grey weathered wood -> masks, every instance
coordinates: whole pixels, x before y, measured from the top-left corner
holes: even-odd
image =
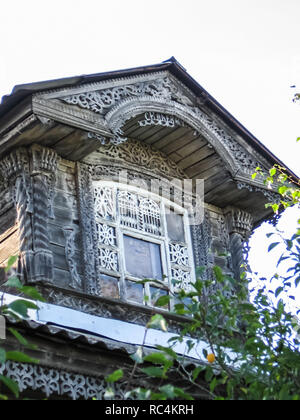
[[[65,224],[68,226],[74,221],[78,221],[78,211],[74,209],[58,207],[54,206],[54,210],[55,220],[61,225]]]
[[[169,158],[173,160],[177,164],[182,160],[186,158],[190,155],[195,153],[200,149],[206,145],[207,145],[207,142],[198,137],[193,137],[196,139],[182,147],[178,149],[174,152],[169,155]]]
[[[50,249],[53,253],[54,267],[57,268],[67,271],[69,271],[68,262],[67,264],[66,256],[66,252],[65,247],[61,246],[55,245],[51,243],[50,245]],[[77,270],[79,274],[83,274],[83,268],[80,263],[81,259],[80,256],[80,252],[75,252],[76,257],[75,261],[78,263],[77,266]]]
[[[42,145],[47,147],[51,147],[55,146],[55,144],[59,142],[65,137],[69,135],[76,130],[73,129],[75,128],[66,125],[58,124],[53,124],[55,125],[50,125],[47,131],[37,139],[37,142]]]
[[[163,151],[164,147],[171,143],[175,141],[179,138],[183,136],[186,132],[187,131],[186,127],[180,127],[176,129],[172,129],[172,131],[168,134],[164,135],[161,139],[152,143],[152,145],[155,149]]]
[[[198,137],[195,134],[194,130],[190,129],[187,129],[186,133],[181,137],[165,146],[164,145],[163,152],[170,156],[172,153],[182,149],[183,148],[188,145],[196,139]]]
[[[74,231],[75,231],[74,249],[75,248],[79,253],[81,249],[80,236],[80,230],[78,225],[74,224],[73,224],[69,226],[59,226],[56,221],[50,221],[48,222],[49,232],[49,239],[51,244],[63,247],[63,249],[66,245],[66,238],[64,232],[65,229],[70,229]]]
[[[162,127],[156,127],[157,129],[154,134],[152,134],[144,140],[147,144],[151,145],[157,141],[158,141],[164,136],[166,132],[166,128]],[[142,136],[144,137],[147,131],[145,129],[145,134]]]

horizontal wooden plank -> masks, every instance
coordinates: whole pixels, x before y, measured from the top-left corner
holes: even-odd
[[[227,181],[228,182],[223,182],[219,185],[214,185],[214,187],[209,191],[211,192],[206,193],[205,197],[208,202],[210,202],[220,198],[230,190],[235,189],[235,185],[231,182]]]
[[[166,133],[160,140],[156,141],[152,144],[153,147],[158,150],[163,151],[164,147],[173,142],[184,135],[187,131],[186,127],[178,127],[180,128],[170,129],[165,129]]]
[[[19,237],[18,230],[16,230],[9,236],[3,241],[1,242],[0,251],[0,264],[3,264],[10,257],[16,255],[18,255],[20,251],[19,244]]]
[[[176,163],[178,163],[189,156],[197,152],[198,150],[207,145],[207,142],[202,139],[198,137],[192,141],[176,150],[176,151],[169,155],[169,158],[173,160]]]
[[[207,158],[188,167],[186,167],[187,163],[185,163],[183,168],[189,177],[194,178],[202,178],[207,179],[207,175],[205,178],[199,175],[211,168],[213,173],[212,174],[213,176],[216,172],[215,173],[213,169],[216,165],[221,169],[219,170],[223,171],[223,166],[221,162],[219,157],[216,155],[210,155],[210,159],[209,156]],[[191,156],[191,162],[193,162],[196,157],[193,158]],[[180,163],[179,165],[181,167],[182,167]],[[196,156],[196,152],[195,155]]]
[[[43,146],[48,147],[53,147],[64,138],[71,134],[71,133],[75,131],[74,128],[66,125],[60,124],[56,124],[54,125],[48,126],[48,130],[37,139],[37,142]],[[45,127],[47,127],[46,124]]]
[[[53,202],[54,207],[58,207],[72,212],[76,215],[75,219],[76,218],[78,217],[78,213],[77,200],[75,196],[76,195],[69,194],[64,191],[59,190],[55,189],[54,191]]]
[[[15,207],[11,207],[7,212],[1,215],[0,220],[0,234],[4,234],[6,231],[12,227],[14,227],[16,223],[16,218],[17,216]]]
[[[72,174],[58,170],[56,173],[55,185],[55,189],[63,191],[67,192],[65,193],[76,195],[76,187],[75,176],[71,173]]]
[[[162,139],[164,136],[166,132],[164,127],[155,127],[158,129],[148,137],[144,139],[145,143],[146,143],[149,145],[151,145],[157,141]]]
[[[62,288],[66,288],[66,289],[70,288],[70,284],[72,283],[71,275],[69,271],[60,269],[55,267],[54,270],[54,277],[53,281],[54,285],[55,285]]]
[[[66,226],[60,226],[56,225],[52,220],[48,224],[49,239],[51,243],[51,244],[60,246],[65,247],[66,243],[66,237],[64,231],[68,229],[67,228]],[[74,247],[77,251],[81,252],[81,245],[80,234],[78,225],[74,224],[68,228],[72,229],[75,233],[74,242]]]
[[[18,224],[16,224],[12,226],[7,229],[6,231],[1,234],[0,235],[0,243],[2,243],[4,241],[10,236],[15,233],[18,229]]]
[[[72,152],[76,150],[76,149],[80,144],[86,140],[87,135],[86,133],[81,131],[82,130],[76,130],[55,144],[55,149],[59,155],[65,158]]]
[[[209,148],[206,146],[201,146],[184,158],[182,159],[178,162],[178,166],[184,170],[191,168],[197,167],[201,168],[204,160],[210,156],[215,155],[213,150]]]
[[[50,249],[53,253],[53,257],[54,267],[67,271],[69,271],[69,269],[66,257],[66,252],[65,247],[57,246],[59,245],[50,244]],[[82,274],[83,272],[82,262],[81,257],[81,253],[76,251],[74,257],[74,264],[76,264],[76,267],[79,274]]]
[[[78,221],[78,212],[74,210],[70,209],[62,209],[64,208],[54,206],[53,208],[55,219],[58,225],[64,225],[68,226],[72,225],[73,221]]]
[[[189,144],[197,138],[197,133],[196,136],[194,130],[188,129],[187,130],[181,137],[180,137],[174,141],[165,146],[164,145],[163,152],[168,155],[179,150]]]
[[[143,132],[145,133],[141,133],[139,136],[139,140],[147,142],[148,141],[152,142],[151,141],[150,139],[160,132],[163,133],[163,127],[159,126],[155,126],[151,127],[147,127],[149,128]],[[157,139],[161,138],[162,137],[158,137]]]
[[[78,144],[68,155],[67,153],[65,157],[75,162],[80,160],[97,150],[101,145],[101,144],[98,139],[82,138],[78,143]]]
[[[206,180],[204,184],[205,196],[206,198],[206,194],[210,192],[213,189],[222,184],[226,183],[228,179],[224,173],[219,171],[217,174],[211,177],[207,180]],[[220,207],[213,201],[206,201],[210,204],[217,205],[215,206]]]

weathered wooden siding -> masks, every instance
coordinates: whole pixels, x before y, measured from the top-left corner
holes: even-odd
[[[74,264],[74,268],[80,277],[82,273],[81,260],[81,250],[79,228],[78,212],[76,192],[75,175],[75,163],[70,161],[61,160],[58,167],[54,189],[53,202],[53,208],[54,218],[48,217],[50,248],[53,253],[54,267],[54,284],[64,288],[69,288],[72,283],[72,276],[70,270],[70,264]],[[68,260],[68,246],[73,246],[74,257],[72,262]],[[74,241],[70,244],[67,240],[66,232],[74,231]]]

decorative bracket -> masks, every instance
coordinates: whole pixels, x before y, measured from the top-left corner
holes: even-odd
[[[7,179],[10,186],[11,195],[16,207],[19,228],[20,248],[20,258],[22,273],[24,280],[28,282],[51,282],[53,278],[53,256],[50,250],[47,223],[47,218],[53,216],[52,205],[53,191],[58,158],[57,154],[53,150],[36,145],[32,145],[29,149],[21,148],[15,150],[0,161],[0,172],[3,178]]]

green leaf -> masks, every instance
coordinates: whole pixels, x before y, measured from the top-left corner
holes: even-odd
[[[28,318],[28,309],[35,309],[35,310],[39,309],[35,304],[29,301],[28,301],[20,299],[15,301],[14,301],[8,305],[8,308],[15,312],[16,313],[23,318]]]
[[[166,395],[168,399],[172,399],[175,398],[175,394],[174,389],[175,389],[173,385],[168,384],[168,385],[163,386],[159,388],[160,392],[161,392]]]
[[[0,376],[0,381],[14,394],[16,398],[19,398],[19,388],[17,383],[9,378],[5,376],[1,375]]]
[[[166,378],[166,376],[164,370],[158,367],[152,366],[154,367],[149,367],[141,369],[142,372],[151,377],[158,378]]]
[[[32,358],[29,356],[21,352],[17,351],[10,351],[6,353],[6,359],[9,360],[18,362],[23,363],[39,363],[39,360],[37,359]]]
[[[268,248],[268,252],[269,252],[275,248],[276,246],[280,244],[280,242],[276,242],[271,244],[270,244]]]
[[[170,363],[171,365],[172,363],[164,354],[160,353],[153,353],[149,355],[147,355],[144,359],[144,361],[149,362],[155,364],[160,364],[169,367]]]
[[[166,295],[159,297],[155,303],[154,305],[158,307],[163,307],[169,304],[170,300],[170,296],[169,295]]]
[[[143,363],[143,348],[140,346],[139,346],[136,352],[129,357],[134,361],[139,364]]]
[[[282,287],[278,287],[275,292],[275,296],[276,298],[283,292],[284,288]]]
[[[110,387],[108,387],[105,392],[104,397],[105,400],[113,400],[115,396],[115,394],[114,390]]]
[[[26,338],[21,335],[18,331],[13,328],[9,328],[9,330],[14,336],[18,341],[19,343],[25,347],[35,350],[37,349],[37,346],[29,343]]]
[[[205,369],[204,368],[203,366],[199,366],[193,370],[193,381],[197,381],[196,380],[201,372]]]
[[[167,332],[167,325],[166,321],[162,315],[158,314],[155,314],[150,320],[147,325],[147,328],[160,329],[165,332]]]
[[[29,286],[24,286],[21,288],[21,292],[22,292],[27,296],[37,301],[46,302],[46,301],[40,294],[36,289],[36,288]]]
[[[4,283],[3,286],[11,287],[20,289],[21,288],[23,287],[22,283],[20,281],[17,277],[12,277],[8,279],[7,282]]]
[[[28,341],[16,330],[12,328],[9,328],[9,330],[15,337],[19,342],[21,344],[24,346],[27,346],[28,345]]]
[[[210,391],[213,393],[215,389],[218,384],[217,378],[215,377],[214,377],[210,384]]]
[[[274,235],[275,235],[275,232],[270,232],[272,233],[268,233],[267,232],[266,237],[269,238]]]
[[[8,307],[10,309],[17,314],[22,318],[28,318],[28,309],[27,307],[22,301],[18,300],[9,304]]]
[[[120,370],[117,370],[107,377],[106,376],[106,381],[109,383],[113,383],[117,381],[122,378],[123,378],[124,374],[123,370],[119,369]]]
[[[224,276],[222,270],[219,266],[214,266],[213,269],[217,282],[222,283],[224,279]]]
[[[6,351],[2,348],[0,348],[0,365],[5,363],[6,361]]]
[[[18,254],[17,256],[13,256],[9,257],[7,264],[4,270],[6,271],[4,272],[8,272],[12,267],[18,259]]]
[[[195,399],[190,395],[185,392],[180,388],[175,387],[174,390],[175,396],[176,396],[178,400],[189,400],[191,401]]]
[[[156,348],[161,351],[162,351],[171,357],[176,360],[178,359],[178,354],[172,350],[172,349],[168,347],[165,347],[158,345],[157,344]]]

